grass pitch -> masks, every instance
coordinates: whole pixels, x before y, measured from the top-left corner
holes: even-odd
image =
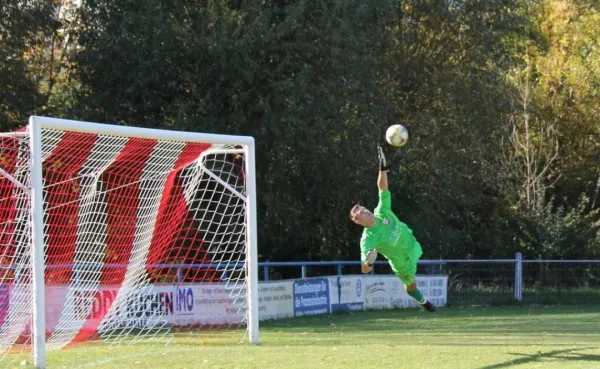
[[[600,308],[571,306],[533,307],[508,306],[485,308],[443,308],[433,315],[416,309],[359,312],[261,322],[261,344],[255,345],[234,341],[224,344],[196,334],[176,337],[176,344],[169,345],[145,343],[123,346],[112,346],[92,343],[77,347],[48,353],[48,368],[114,368],[125,369],[160,368],[170,369],[221,368],[256,368],[295,369],[328,368],[358,369],[379,368],[501,369],[505,368],[582,369],[600,368]]]

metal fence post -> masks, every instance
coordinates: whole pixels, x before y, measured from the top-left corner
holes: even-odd
[[[515,295],[514,297],[516,301],[522,301],[522,273],[523,275],[522,266],[522,254],[518,251],[515,256],[515,284],[514,291]]]

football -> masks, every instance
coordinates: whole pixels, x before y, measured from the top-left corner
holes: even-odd
[[[385,137],[387,142],[391,145],[395,147],[399,147],[403,146],[407,143],[408,139],[408,131],[403,125],[397,124],[391,126],[387,129]]]

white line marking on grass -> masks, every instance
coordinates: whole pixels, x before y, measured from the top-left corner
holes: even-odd
[[[158,352],[153,352],[127,355],[117,356],[108,359],[95,361],[95,362],[88,363],[78,366],[77,366],[72,369],[87,368],[107,364],[116,361],[126,359],[132,359],[140,357],[145,357],[154,355],[158,354],[161,355],[182,352],[186,352],[190,349],[179,349],[177,350],[173,350]]]

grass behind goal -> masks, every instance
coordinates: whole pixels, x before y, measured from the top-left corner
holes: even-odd
[[[86,343],[76,347],[48,353],[48,368],[118,368],[123,369],[156,368],[180,369],[205,368],[276,368],[284,369],[333,368],[355,369],[374,368],[427,368],[460,369],[540,368],[549,369],[600,368],[600,309],[596,307],[558,306],[546,307],[529,307],[510,306],[477,308],[445,308],[434,314],[427,314],[416,309],[358,312],[263,322],[261,326],[261,343],[257,346],[230,340],[225,344],[222,339],[188,334],[176,336],[177,346],[146,342],[133,345],[110,346],[105,344]]]

